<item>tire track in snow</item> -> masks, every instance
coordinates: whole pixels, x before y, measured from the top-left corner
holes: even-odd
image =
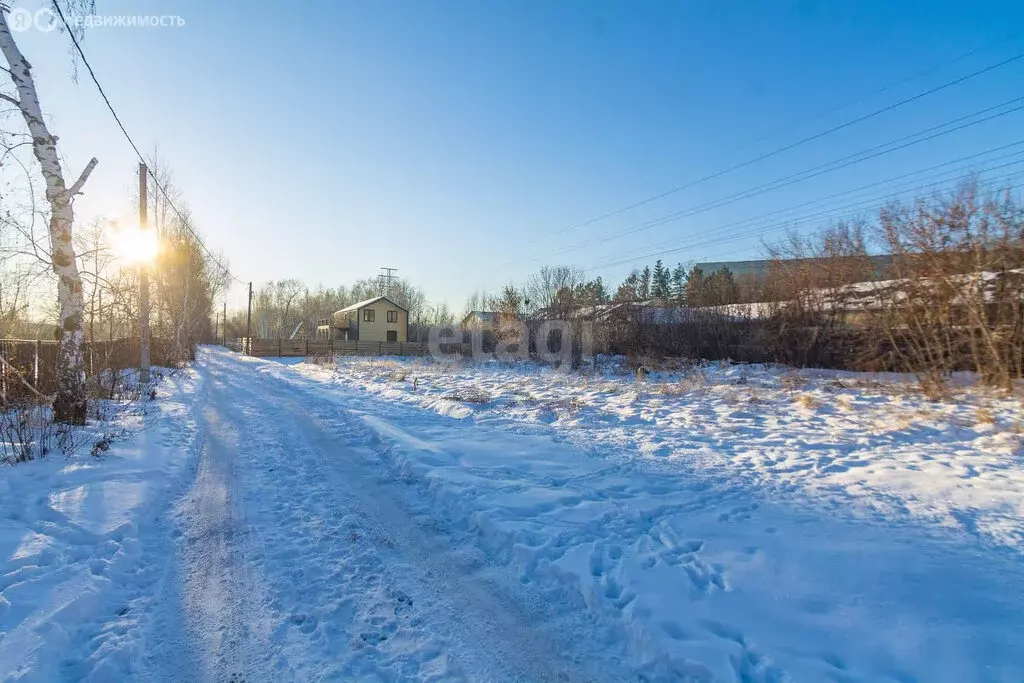
[[[224,420],[215,403],[216,383],[200,365],[203,393],[193,402],[193,419],[196,430],[195,448],[196,452],[192,481],[173,507],[172,533],[176,548],[160,592],[158,605],[141,680],[250,681],[267,680],[270,653],[267,618],[260,604],[261,588],[246,562],[247,527],[244,510],[240,508],[231,446],[238,440],[234,428]]]
[[[366,428],[356,418],[333,403],[223,355],[208,354],[202,360],[216,383],[225,382],[228,391],[210,402],[224,406],[224,418],[246,437],[237,443],[237,469],[265,509],[250,518],[266,548],[256,560],[263,574],[274,622],[272,643],[303,677],[389,677],[404,680],[626,680],[626,673],[590,645],[600,639],[577,629],[594,625],[566,615],[551,624],[544,596],[508,577],[459,556],[429,515],[410,515],[405,498],[413,493],[405,484],[390,478],[376,453],[367,448]],[[308,651],[301,664],[292,653],[296,648]],[[303,591],[290,590],[289,582],[301,582]],[[578,630],[559,634],[567,626]]]
[[[252,666],[266,650],[266,636],[260,629],[261,620],[252,599],[255,592],[245,568],[244,550],[245,519],[235,500],[235,483],[230,455],[217,436],[210,436],[204,444],[193,489],[184,497],[179,509],[185,521],[183,542],[187,549],[183,606],[189,615],[193,643],[198,646],[199,664],[206,680],[252,680]],[[204,412],[205,433],[212,435],[225,432],[226,427],[214,407],[210,405]]]
[[[203,410],[203,431],[207,436],[203,444],[194,485],[177,506],[183,524],[182,545],[184,549],[182,607],[186,613],[189,639],[203,680],[253,680],[268,650],[267,623],[254,600],[260,591],[247,570],[244,546],[246,530],[245,512],[238,506],[232,454],[224,436],[232,432],[213,404]]]

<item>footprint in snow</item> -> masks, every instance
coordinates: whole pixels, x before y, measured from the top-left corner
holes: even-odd
[[[413,599],[403,592],[399,591],[394,596],[396,603],[394,610],[396,615],[402,615],[408,612],[413,607]]]

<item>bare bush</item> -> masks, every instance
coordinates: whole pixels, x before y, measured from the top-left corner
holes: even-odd
[[[845,365],[853,352],[847,315],[848,301],[855,295],[850,285],[872,279],[873,265],[868,255],[862,225],[854,223],[840,223],[817,234],[806,236],[791,234],[782,243],[770,248],[771,260],[765,282],[766,316],[759,339],[774,360],[801,367],[833,367]]]
[[[987,384],[1011,390],[1013,380],[1021,377],[1024,347],[1024,210],[1017,206],[1008,192],[988,199],[980,198],[976,182],[965,184],[949,200],[932,202],[918,201],[912,206],[891,206],[882,212],[880,220],[881,237],[893,256],[893,280],[876,291],[868,321],[876,335],[886,340],[899,369],[917,374],[934,390],[944,384],[946,376],[958,369],[974,370]]]
[[[315,353],[307,356],[305,362],[315,365],[322,366],[332,366],[336,365],[336,358],[333,354],[325,352],[326,353]]]
[[[9,404],[0,413],[0,463],[11,464],[25,462],[44,457],[55,448],[57,432],[48,406],[37,401],[25,400]]]

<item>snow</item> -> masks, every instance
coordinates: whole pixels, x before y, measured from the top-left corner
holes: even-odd
[[[341,358],[336,368],[247,358],[207,348],[194,369],[165,385],[140,431],[99,459],[47,460],[0,470],[0,680],[775,681],[1024,681],[1023,463],[1020,454],[1020,401],[966,390],[960,403],[928,402],[891,377],[718,365],[658,373],[639,383],[613,362],[583,374],[558,373],[539,366]]]
[[[749,485],[783,495],[797,491],[828,507],[852,505],[853,511],[867,518],[916,517],[988,537],[992,541],[1021,549],[1024,542],[1024,463],[1021,458],[1024,411],[1021,401],[966,388],[957,401],[927,401],[904,376],[827,371],[797,371],[762,365],[705,364],[674,372],[656,372],[641,383],[613,362],[601,370],[570,374],[531,364],[435,364],[416,359],[386,360],[339,356],[336,372],[304,364],[297,369],[311,376],[452,416],[513,430],[543,425],[578,446],[638,455],[667,466],[698,467],[721,478],[743,478]]]
[[[158,401],[119,415],[114,426],[136,432],[130,440],[115,441],[108,452],[99,458],[80,454],[66,460],[58,454],[0,470],[0,680],[37,681],[80,680],[90,671],[101,673],[139,654],[130,643],[144,628],[139,609],[149,601],[171,546],[157,519],[186,470],[188,446],[195,433],[189,422],[189,406],[195,387],[194,375],[187,372],[175,374],[157,386]]]

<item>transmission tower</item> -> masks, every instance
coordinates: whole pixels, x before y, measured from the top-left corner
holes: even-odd
[[[391,296],[393,283],[397,278],[397,268],[389,267],[381,267],[381,272],[378,277],[379,287],[385,296]]]

